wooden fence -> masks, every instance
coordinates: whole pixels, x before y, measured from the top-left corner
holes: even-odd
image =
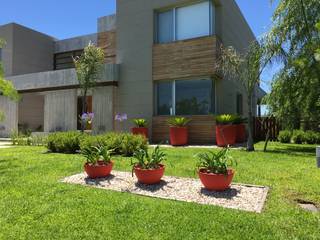
[[[269,138],[272,142],[273,141],[277,140],[278,135],[281,128],[279,122],[273,117],[255,117],[254,120],[254,138],[256,141],[260,141],[265,140],[268,130],[269,132]]]

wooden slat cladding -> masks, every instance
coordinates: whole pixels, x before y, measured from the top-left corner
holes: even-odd
[[[164,44],[155,44],[153,47],[153,80],[165,80],[205,76],[210,76],[215,74],[215,67],[217,56],[217,41],[215,36],[210,36],[208,37],[204,37],[193,39]]]
[[[193,120],[188,124],[189,142],[191,144],[215,144],[216,140],[215,133],[215,120],[213,116],[203,115],[199,116],[186,116]],[[169,141],[169,126],[167,121],[171,116],[154,116],[152,123],[152,141],[155,143],[164,143]]]
[[[109,32],[104,32],[98,33],[98,47],[102,48],[104,50],[106,61],[106,63],[111,64],[115,64],[116,62],[116,31],[107,31]]]

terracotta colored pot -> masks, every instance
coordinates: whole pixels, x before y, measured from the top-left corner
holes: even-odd
[[[245,124],[239,124],[235,125],[236,127],[236,142],[238,143],[242,143],[246,141],[246,128]]]
[[[176,146],[180,146],[187,145],[188,143],[188,131],[187,127],[170,127],[170,141],[171,145]]]
[[[84,166],[85,172],[87,173],[88,177],[93,179],[98,178],[103,178],[109,176],[112,170],[114,163],[112,160],[109,164],[106,164],[102,161],[100,161],[96,164],[98,165],[93,165],[86,163]]]
[[[229,145],[234,145],[236,142],[236,136],[237,134],[236,125],[231,125],[216,125],[216,137],[217,145],[223,147]]]
[[[163,177],[165,169],[165,166],[161,164],[160,164],[158,169],[143,169],[138,166],[135,166],[134,169],[135,174],[138,179],[139,182],[145,184],[150,184],[148,185],[155,184],[156,184],[160,182],[162,177]]]
[[[206,189],[212,191],[223,191],[229,188],[231,183],[234,176],[234,170],[230,169],[228,171],[228,175],[220,174],[218,174],[206,173],[204,169],[200,169],[200,171],[198,172],[200,180]]]
[[[148,128],[144,127],[135,127],[131,129],[132,133],[132,134],[137,135],[141,135],[145,137],[146,138],[148,138]]]

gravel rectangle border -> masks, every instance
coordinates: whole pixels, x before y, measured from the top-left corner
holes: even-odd
[[[158,198],[163,199],[174,200],[209,205],[213,205],[228,208],[258,213],[262,212],[266,201],[269,188],[264,186],[260,186],[247,184],[232,184],[229,190],[221,192],[209,191],[203,188],[202,184],[198,179],[167,176],[163,177],[163,179],[159,184],[153,185],[147,185],[139,183],[136,178],[131,176],[129,172],[112,171],[112,175],[106,178],[100,179],[89,179],[85,173],[78,174],[62,179],[64,183],[76,184],[108,190],[131,193],[133,194]]]

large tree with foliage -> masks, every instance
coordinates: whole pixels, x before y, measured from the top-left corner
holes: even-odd
[[[272,28],[267,37],[269,49],[268,55],[279,59],[283,67],[275,77],[272,86],[272,92],[266,97],[266,102],[270,107],[271,112],[288,128],[299,128],[301,120],[308,124],[314,121],[319,121],[320,117],[320,38],[319,29],[320,31],[320,0],[281,0],[273,16],[273,23]]]
[[[230,77],[235,80],[240,82],[244,88],[246,92],[247,97],[248,133],[247,151],[254,151],[253,132],[253,114],[252,110],[254,93],[260,82],[260,77],[263,71],[269,62],[270,59],[265,58],[264,50],[264,41],[261,40],[261,42],[255,41],[251,43],[246,51],[242,54],[238,52],[232,47],[222,48],[221,53],[221,59],[218,65],[218,67],[223,73],[226,77]]]
[[[0,95],[6,97],[13,101],[17,101],[19,98],[18,92],[17,92],[12,83],[12,82],[5,80],[4,75],[4,70],[1,60],[0,62]],[[0,122],[4,120],[5,116],[3,111],[0,108]],[[5,45],[5,41],[1,39],[0,40],[0,48],[1,48]]]
[[[74,61],[75,66],[78,80],[81,90],[82,100],[82,115],[86,113],[87,109],[87,95],[89,90],[95,86],[98,79],[100,75],[101,69],[105,61],[104,51],[100,48],[95,46],[91,43],[84,49],[83,54],[79,57],[75,58]],[[86,123],[84,118],[82,116],[81,121],[81,130],[84,131]]]

